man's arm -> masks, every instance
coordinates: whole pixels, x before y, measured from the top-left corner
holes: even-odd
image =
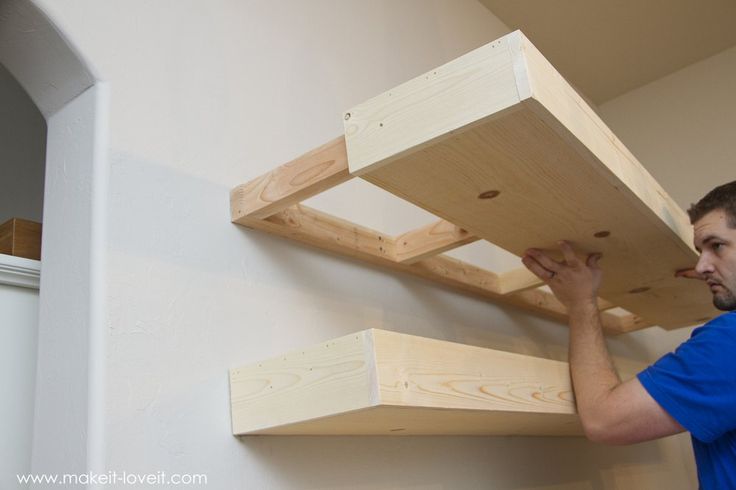
[[[614,367],[605,343],[597,303],[597,295],[602,275],[598,262],[600,255],[593,254],[584,261],[577,257],[572,248],[567,242],[559,242],[565,259],[562,263],[554,261],[539,250],[529,249],[522,260],[526,267],[549,285],[555,295],[568,309],[570,329],[569,362],[578,411],[587,437],[593,441],[611,444],[631,444],[683,432],[684,428],[674,419],[653,399],[636,378],[622,383]]]

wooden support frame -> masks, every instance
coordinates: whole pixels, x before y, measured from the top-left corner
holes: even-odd
[[[347,156],[344,137],[341,136],[258,178],[231,190],[231,202],[233,206],[233,217],[247,217],[257,219],[264,219],[306,199],[351,179],[348,169]]]
[[[441,220],[405,233],[396,237],[395,257],[397,261],[406,264],[412,264],[424,259],[476,241],[480,239],[459,227],[445,220]]]
[[[425,253],[425,258],[412,263],[404,263],[397,259],[397,239],[300,204],[293,204],[293,195],[286,192],[284,199],[290,206],[264,219],[253,217],[247,214],[252,195],[242,190],[257,187],[250,183],[234,189],[231,193],[231,213],[233,222],[246,227],[263,231],[391,270],[411,274],[463,292],[524,309],[554,320],[565,322],[567,318],[564,306],[551,294],[534,288],[542,284],[534,284],[527,272],[519,271],[506,275],[499,275],[451,257],[441,254],[433,256]],[[645,321],[635,315],[620,317],[603,312],[602,319],[606,333],[619,334],[648,326]],[[279,181],[286,175],[280,168],[260,177],[252,182],[273,182],[273,188],[291,189]],[[303,160],[296,159],[289,163],[293,173],[299,174],[299,169],[303,166],[308,168],[314,164],[311,155]],[[281,200],[271,197],[270,206],[274,209],[283,207]],[[312,189],[324,189],[325,184],[317,180],[311,183]],[[525,281],[519,280],[523,276],[527,276]]]
[[[623,333],[653,325],[671,328],[696,324],[717,315],[706,289],[695,282],[674,278],[674,271],[692,266],[698,258],[690,243],[693,235],[686,216],[578,95],[518,30],[345,112],[345,135],[231,191],[231,218],[234,223],[292,239],[396,271],[412,274],[453,288],[565,322],[566,310],[551,294],[540,289],[542,282],[524,269],[497,274],[446,256],[444,252],[482,238],[518,255],[531,246],[554,250],[557,239],[569,239],[582,252],[603,252],[606,277],[599,302],[605,328],[612,333]],[[439,221],[394,237],[362,227],[298,204],[303,200],[348,180],[357,175],[438,216]],[[605,311],[617,307],[633,313],[621,316]]]
[[[575,409],[568,363],[374,329],[360,332],[264,361],[230,370],[232,434],[309,435],[517,435],[580,436],[583,432]]]

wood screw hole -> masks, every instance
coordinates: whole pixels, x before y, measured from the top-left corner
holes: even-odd
[[[595,233],[594,232],[594,237],[599,238],[604,238],[610,236],[610,231],[600,231]]]
[[[634,294],[642,293],[650,290],[652,288],[648,287],[638,287],[640,288],[636,288],[629,291],[629,293]]]

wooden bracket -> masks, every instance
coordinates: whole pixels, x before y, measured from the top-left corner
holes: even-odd
[[[405,233],[396,237],[396,260],[405,264],[413,264],[425,258],[437,255],[443,252],[448,251],[479,240],[480,239],[444,219],[429,225]]]
[[[344,137],[341,136],[293,160],[258,178],[237,187],[231,191],[231,207],[233,222],[242,217],[264,219],[306,199],[351,179],[348,169],[347,157]]]

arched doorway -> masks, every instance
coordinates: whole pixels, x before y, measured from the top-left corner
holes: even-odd
[[[105,234],[105,212],[107,172],[107,90],[59,29],[34,2],[25,0],[1,0],[0,5],[0,61],[26,91],[46,119],[47,127],[47,144],[43,216],[44,223],[39,308],[39,323],[33,416],[33,438],[29,460],[30,471],[67,473],[84,472],[97,466],[98,458],[102,458],[100,424],[102,374],[99,360],[103,354]]]

